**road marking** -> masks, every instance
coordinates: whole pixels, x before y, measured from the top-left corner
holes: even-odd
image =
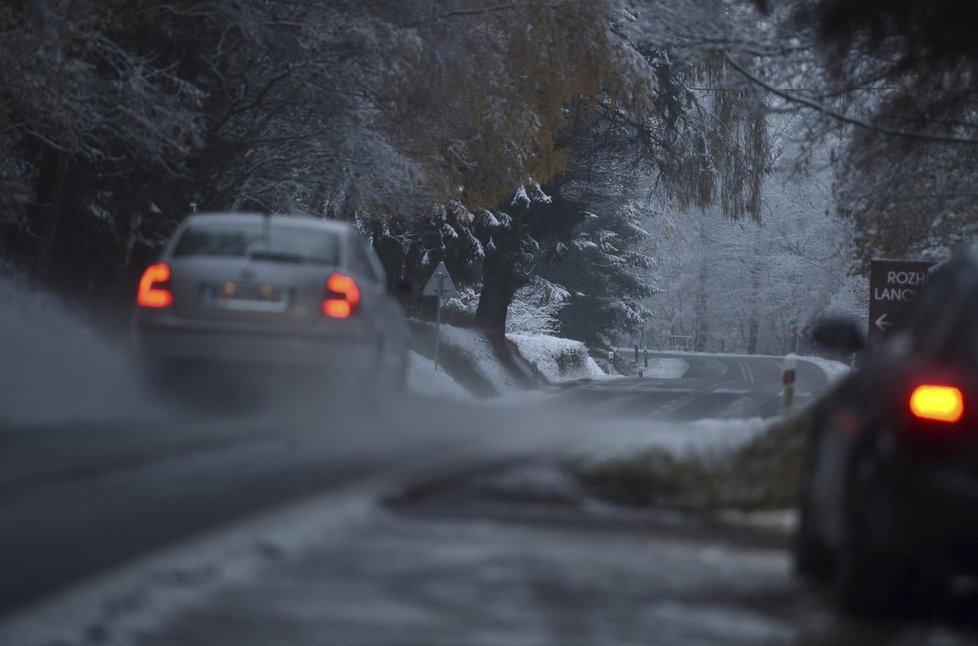
[[[738,360],[736,363],[740,370],[743,380],[753,384],[755,380],[753,373],[746,361]]]

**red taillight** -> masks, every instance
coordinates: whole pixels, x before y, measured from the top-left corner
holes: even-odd
[[[932,385],[921,385],[914,390],[910,397],[909,405],[912,414],[921,419],[953,423],[959,421],[963,415],[964,409],[964,401],[962,393],[958,388],[950,386]]]
[[[140,281],[137,297],[137,301],[140,306],[148,308],[162,308],[169,307],[173,302],[173,296],[168,287],[168,282],[170,278],[170,268],[164,262],[151,266],[146,269]]]
[[[347,276],[340,274],[332,274],[327,282],[327,293],[322,305],[322,312],[329,317],[343,319],[348,318],[357,312],[360,299],[360,292],[354,280]]]

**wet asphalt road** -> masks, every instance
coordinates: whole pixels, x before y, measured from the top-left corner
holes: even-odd
[[[50,594],[151,551],[262,510],[394,468],[417,457],[436,455],[472,437],[446,414],[434,425],[417,405],[372,413],[367,417],[344,411],[340,403],[301,415],[292,410],[265,416],[216,419],[189,414],[120,420],[64,423],[0,430],[0,618]]]
[[[366,410],[355,401],[337,400],[303,413],[288,405],[265,417],[215,418],[167,415],[145,418],[53,424],[0,431],[0,572],[0,617],[62,587],[161,546],[247,514],[411,459],[412,455],[428,454],[480,433],[493,434],[500,425],[492,417],[504,417],[511,431],[524,423],[496,409],[490,416],[458,405],[408,402],[381,410]],[[625,378],[587,383],[554,396],[597,420],[610,415],[622,418],[688,419],[769,416],[780,410],[780,363],[765,357],[720,357],[656,354],[652,358],[680,358],[690,366],[682,379]],[[825,386],[824,373],[811,363],[799,363],[799,400]]]
[[[957,614],[925,624],[876,624],[842,619],[791,575],[782,540],[734,540],[710,530],[677,531],[659,522],[610,522],[604,513],[554,521],[542,509],[511,515],[472,500],[462,515],[435,505],[422,514],[378,508],[364,527],[319,549],[272,558],[257,577],[236,582],[193,605],[169,612],[115,642],[144,645],[387,644],[978,644],[973,626]],[[690,369],[679,379],[618,379],[573,386],[534,403],[510,409],[414,400],[367,413],[342,400],[314,410],[218,422],[203,418],[160,418],[1,430],[0,437],[0,613],[12,616],[31,602],[153,550],[297,498],[324,492],[370,474],[381,474],[414,459],[450,454],[461,444],[481,445],[485,459],[551,446],[573,428],[584,429],[608,418],[681,420],[772,415],[780,408],[781,365],[771,358],[661,356],[686,360]],[[827,384],[818,366],[799,364],[799,395],[802,402]],[[565,417],[547,426],[556,410]],[[518,443],[534,434],[539,442]]]
[[[206,603],[176,614],[161,624],[134,632],[131,643],[138,646],[293,645],[570,646],[676,645],[680,646],[784,644],[799,646],[943,646],[978,643],[974,625],[959,620],[922,623],[861,621],[838,617],[821,597],[804,588],[792,575],[785,551],[776,547],[727,542],[707,534],[679,538],[656,526],[609,527],[605,522],[526,523],[487,514],[484,518],[395,515],[378,511],[367,533],[341,546],[282,561],[255,583],[224,588]]]

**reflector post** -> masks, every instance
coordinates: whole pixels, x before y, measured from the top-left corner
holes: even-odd
[[[150,266],[146,269],[140,281],[137,297],[138,306],[149,308],[162,308],[169,307],[173,302],[173,296],[166,284],[170,278],[170,268],[164,262]]]
[[[351,277],[341,274],[332,274],[327,282],[327,294],[322,304],[322,310],[325,315],[331,318],[345,319],[356,313],[360,299],[360,292],[356,283]]]
[[[964,409],[964,402],[962,392],[957,387],[940,385],[921,385],[915,389],[911,395],[909,404],[912,414],[921,419],[953,423],[959,421],[963,415]]]

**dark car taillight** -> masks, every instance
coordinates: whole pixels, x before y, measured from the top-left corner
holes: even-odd
[[[956,387],[944,385],[923,384],[915,388],[910,396],[909,405],[911,413],[919,419],[950,423],[956,423],[961,419],[964,413],[964,398],[961,390]]]
[[[145,308],[166,308],[173,304],[173,295],[169,288],[170,272],[169,266],[163,262],[148,267],[143,274],[139,284],[137,299],[138,305]]]
[[[322,304],[322,310],[325,315],[331,318],[345,319],[355,315],[359,308],[360,292],[356,283],[351,277],[340,274],[332,274],[327,282],[327,292]]]

